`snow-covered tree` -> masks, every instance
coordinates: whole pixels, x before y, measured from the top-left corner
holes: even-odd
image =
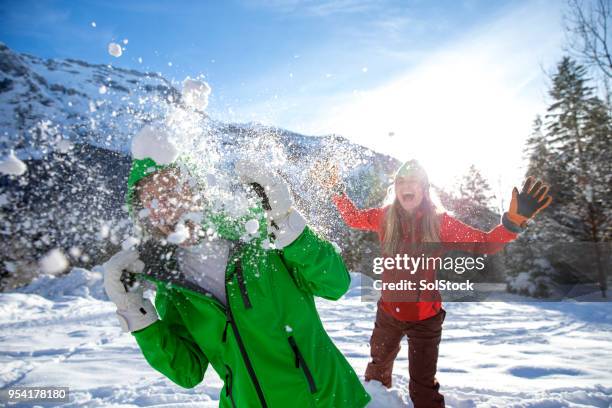
[[[606,260],[601,243],[609,242],[611,234],[612,197],[610,192],[612,153],[609,146],[612,141],[612,126],[609,107],[595,95],[585,68],[568,57],[564,57],[557,66],[549,93],[551,100],[544,122],[539,118],[534,122],[534,130],[527,142],[528,169],[526,175],[533,175],[544,180],[550,187],[550,193],[554,199],[553,203],[521,237],[511,251],[508,261],[512,276],[509,283],[511,289],[517,289],[517,280],[534,282],[554,282],[564,284],[596,279],[604,297],[607,289]],[[551,289],[534,291],[545,297]],[[561,245],[569,243],[564,249],[560,251]]]

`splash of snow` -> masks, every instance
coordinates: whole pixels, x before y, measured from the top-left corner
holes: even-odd
[[[168,236],[167,240],[169,243],[176,244],[180,244],[190,237],[189,230],[183,223],[179,223],[176,227],[174,232],[169,235]]]
[[[107,93],[107,87],[105,85],[101,85],[98,90],[99,93],[102,94],[102,95]]]
[[[56,149],[61,153],[67,153],[71,150],[73,146],[72,142],[66,139],[61,139],[56,145]]]
[[[158,164],[162,165],[169,164],[175,161],[179,153],[177,148],[170,138],[169,134],[163,130],[150,126],[146,126],[133,138],[131,151],[134,158],[139,159],[143,159],[148,157],[152,159]]]
[[[205,110],[208,105],[208,99],[211,92],[210,86],[204,81],[193,79],[187,77],[183,82],[183,86],[182,95],[186,105],[194,109]]]
[[[55,248],[42,257],[39,262],[41,270],[47,274],[58,274],[62,272],[68,268],[69,264],[68,260],[60,249]]]
[[[71,256],[78,259],[81,256],[82,252],[80,248],[75,246],[71,247],[69,250],[70,257]]]
[[[11,150],[8,156],[4,160],[0,161],[0,173],[8,175],[14,175],[19,176],[23,174],[27,171],[27,167],[25,163],[15,156],[14,151]]]
[[[108,44],[108,53],[112,56],[117,58],[122,56],[122,49],[120,45],[116,43],[112,42]]]
[[[258,232],[259,228],[259,222],[255,219],[251,219],[245,223],[245,228],[248,233],[252,235],[256,234]]]
[[[122,242],[121,246],[122,248],[122,250],[128,250],[134,247],[139,244],[140,240],[137,238],[130,236]]]

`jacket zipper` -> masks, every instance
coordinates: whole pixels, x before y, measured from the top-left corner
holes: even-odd
[[[293,336],[289,336],[288,340],[296,358],[295,364],[297,369],[301,367],[305,375],[309,385],[310,392],[314,394],[317,390],[313,375],[301,353]]]
[[[255,388],[260,402],[263,408],[267,408],[268,406],[265,400],[261,386],[256,376],[254,369],[246,351],[242,338],[239,333],[237,325],[233,318],[233,316],[230,305],[230,297],[228,289],[228,282],[232,279],[232,274],[227,274],[225,281],[225,286],[227,306],[223,305],[220,300],[215,297],[209,292],[200,287],[192,288],[175,283],[171,283],[172,286],[178,286],[183,289],[197,293],[202,294],[207,297],[211,297],[226,314],[226,322],[222,336],[222,341],[226,343],[227,337],[227,329],[230,324],[233,331],[242,357],[244,361],[248,373]],[[150,280],[155,281],[157,280],[144,274],[144,278]],[[246,286],[244,292],[246,295]]]
[[[231,326],[235,336],[237,344],[244,361],[247,371],[256,390],[260,402],[263,408],[267,408],[267,404],[261,387],[247,352],[231,310],[230,299],[228,288],[228,283],[232,277],[228,275],[225,282],[227,298],[226,317],[226,324],[223,335],[223,341],[226,341],[227,329],[228,325]]]
[[[233,375],[231,369],[229,365],[225,364],[226,371],[225,382],[226,392],[226,396],[230,399],[233,408],[236,408],[236,404],[234,400],[232,391],[233,383]]]
[[[244,275],[241,265],[240,259],[237,259],[235,267],[235,272],[237,276],[238,283],[241,295],[246,309],[253,308],[249,298],[245,282]]]

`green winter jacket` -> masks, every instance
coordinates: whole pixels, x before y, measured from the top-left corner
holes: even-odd
[[[227,307],[201,287],[185,280],[177,265],[173,245],[162,246],[151,242],[141,247],[141,258],[146,264],[144,277],[157,285],[155,305],[161,320],[133,334],[149,364],[177,384],[190,389],[201,382],[209,364],[225,382],[220,397],[220,407],[364,407],[370,399],[353,369],[325,332],[315,306],[314,295],[335,301],[348,290],[350,278],[342,259],[332,246],[307,227],[298,239],[282,250],[264,249],[258,240],[236,245],[230,256],[226,272]]]

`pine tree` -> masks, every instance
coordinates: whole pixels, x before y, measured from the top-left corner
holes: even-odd
[[[551,155],[548,150],[545,136],[542,129],[543,125],[542,119],[539,114],[534,121],[533,126],[533,131],[526,141],[526,146],[524,150],[525,156],[528,162],[527,175],[532,175],[548,183],[549,171],[549,165],[548,161]]]
[[[478,228],[483,229],[488,229],[497,224],[500,218],[493,205],[493,201],[494,195],[487,180],[475,166],[471,165],[468,170],[457,183],[456,193],[452,194],[444,191],[439,191],[438,194],[443,205],[450,210],[462,221]]]
[[[531,175],[543,180],[550,186],[550,194],[554,199],[549,208],[539,214],[537,218],[510,248],[506,259],[510,275],[508,286],[511,291],[521,292],[534,296],[550,296],[556,293],[563,295],[565,285],[596,280],[605,298],[607,283],[605,259],[609,250],[603,243],[610,240],[610,220],[612,213],[612,201],[609,187],[612,181],[612,160],[610,146],[612,132],[610,106],[595,96],[594,89],[590,87],[585,68],[565,56],[560,62],[554,75],[550,92],[551,104],[543,122],[539,116],[534,122],[533,133],[528,137],[525,151],[528,162],[526,177]]]
[[[550,93],[553,102],[548,109],[546,129],[546,145],[552,154],[553,166],[547,174],[556,176],[550,181],[554,188],[553,194],[556,203],[551,209],[558,222],[569,231],[575,241],[585,241],[594,243],[610,241],[610,164],[611,120],[608,107],[594,93],[593,88],[588,85],[589,80],[586,76],[586,69],[568,57],[564,57],[558,65]],[[598,280],[604,297],[607,289],[605,269],[598,261]]]
[[[458,189],[459,191],[459,198],[466,201],[471,206],[475,207],[491,209],[491,202],[493,195],[488,181],[476,167],[475,165],[471,165],[466,173],[462,178]]]

